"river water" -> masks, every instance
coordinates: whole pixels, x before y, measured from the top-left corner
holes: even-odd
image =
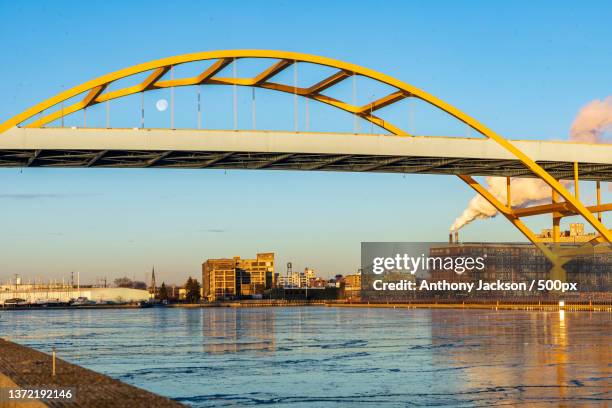
[[[566,312],[295,307],[291,308],[212,308],[194,309],[172,308],[105,310],[41,310],[0,312],[0,336],[48,352],[55,345],[59,357],[134,385],[197,407],[223,407],[269,405],[285,407],[422,406],[479,406],[527,404],[541,406],[612,406],[612,312]]]

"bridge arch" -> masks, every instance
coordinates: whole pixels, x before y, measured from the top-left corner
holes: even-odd
[[[55,107],[54,111],[29,123],[25,127],[41,127],[48,123],[93,105],[130,95],[157,89],[198,85],[231,85],[256,87],[294,94],[315,100],[356,115],[396,135],[410,137],[407,132],[375,115],[376,110],[408,98],[417,98],[449,114],[502,147],[526,166],[532,173],[550,186],[553,191],[565,200],[572,212],[583,217],[600,235],[600,239],[612,243],[612,233],[586,207],[583,203],[543,168],[514,145],[486,126],[453,106],[426,92],[391,76],[357,65],[321,56],[292,52],[269,50],[224,50],[193,53],[165,58],[137,65],[107,74],[62,92],[32,107],[0,124],[0,134],[31,119],[35,116]],[[360,75],[390,86],[398,90],[384,97],[361,106],[323,95],[322,91],[354,75]],[[269,81],[274,76],[290,66],[301,61],[338,69],[336,73],[307,88],[302,88]],[[234,61],[245,58],[261,58],[277,60],[274,64],[254,77],[248,78],[218,77],[217,74]],[[490,202],[531,241],[537,243],[537,239],[510,207],[501,203],[476,181],[468,175],[458,176]],[[195,77],[172,79],[161,79],[171,68],[181,64],[207,60],[215,60],[211,66]],[[112,91],[107,91],[108,86],[121,79],[150,71],[146,79],[139,84]],[[58,105],[81,94],[86,94],[81,100],[67,107],[58,108]]]

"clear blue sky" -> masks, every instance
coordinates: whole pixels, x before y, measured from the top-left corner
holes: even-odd
[[[196,51],[243,48],[280,49],[328,56],[382,71],[421,88],[457,106],[508,138],[565,139],[578,108],[590,101],[612,93],[611,3],[606,1],[585,3],[552,1],[487,2],[383,1],[377,3],[354,1],[174,1],[0,2],[3,62],[0,66],[0,117],[2,121],[62,90],[105,73],[149,60]],[[351,273],[358,268],[360,241],[446,241],[448,227],[474,194],[455,177],[281,172],[141,170],[0,169],[0,281],[14,274],[60,278],[80,270],[83,280],[126,275],[142,279],[154,264],[161,280],[180,283],[189,275],[200,276],[200,263],[207,258],[239,255],[250,258],[258,251],[276,251],[280,271],[288,260],[298,269],[310,266],[326,275]],[[472,224],[461,231],[465,240],[523,240],[507,222],[498,218]],[[465,129],[426,113],[413,119],[418,133],[456,134],[465,137]],[[207,116],[212,126],[232,114],[226,96],[210,94]],[[257,104],[264,122],[291,124],[292,116],[276,110],[282,102],[271,100],[266,114],[265,98]],[[323,115],[317,126],[339,128],[341,119]],[[248,124],[249,111],[241,90],[241,123]],[[585,193],[592,202],[593,193],[585,185]],[[350,117],[343,126],[353,127]],[[152,113],[151,120],[163,121]]]

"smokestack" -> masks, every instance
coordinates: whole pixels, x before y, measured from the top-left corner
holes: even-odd
[[[605,136],[612,128],[612,95],[605,98],[593,100],[582,108],[577,115],[570,130],[570,141],[593,143],[607,143]],[[513,177],[512,182],[511,205],[515,208],[523,208],[528,205],[543,204],[549,203],[551,198],[551,188],[542,180],[535,178],[522,179]],[[451,231],[457,230],[477,219],[487,219],[497,216],[497,210],[485,199],[481,195],[477,195],[470,200],[467,207],[450,227]],[[501,202],[507,202],[507,190],[506,179],[502,177],[486,177],[487,190]],[[570,182],[566,180],[560,180],[561,184],[567,188],[571,188]],[[612,184],[609,183],[609,188],[612,192]]]
[[[453,244],[453,234],[451,231],[449,234],[449,244]]]
[[[458,245],[459,241],[459,233],[457,229],[454,234],[455,234],[455,243],[457,243]]]

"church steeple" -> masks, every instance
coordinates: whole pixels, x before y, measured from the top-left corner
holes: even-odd
[[[152,268],[151,285],[151,292],[153,299],[156,297],[156,280],[154,267]]]

